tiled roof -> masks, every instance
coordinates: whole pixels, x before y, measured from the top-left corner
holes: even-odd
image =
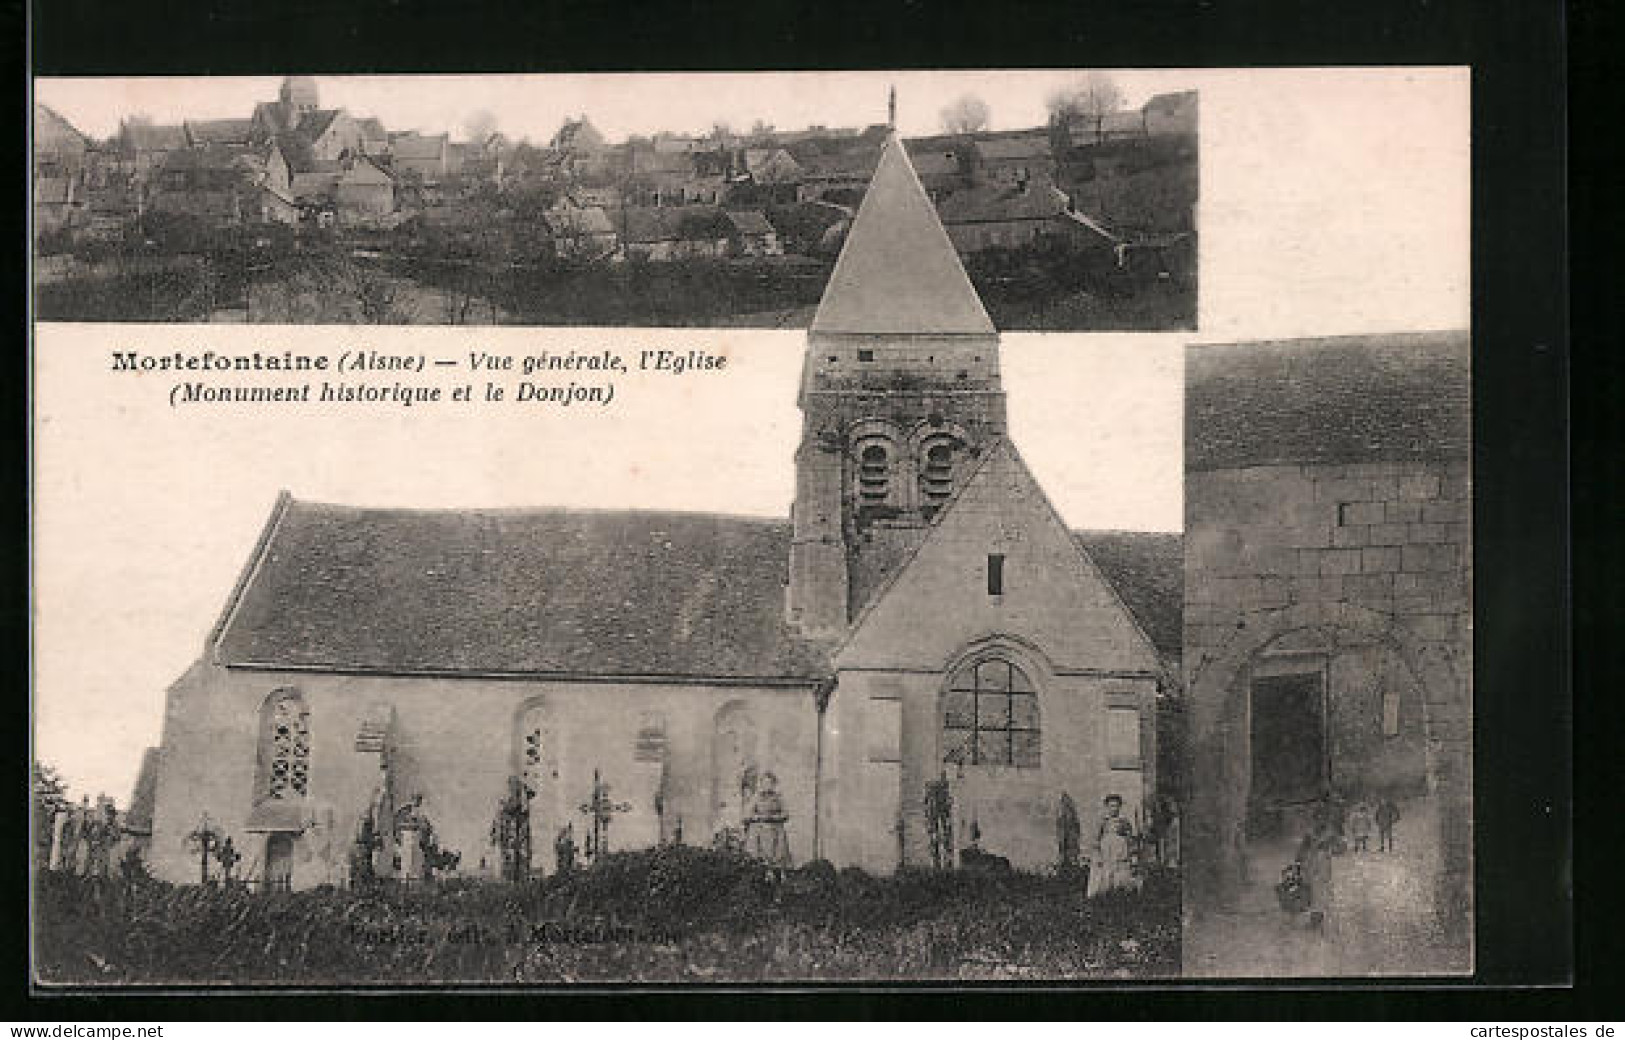
[[[296,132],[311,141],[316,141],[328,130],[341,114],[341,110],[335,109],[315,110],[305,113],[300,119],[296,128]]]
[[[1190,471],[1295,463],[1336,463],[1468,457],[1470,446],[1470,338],[1465,331],[1296,340],[1189,347],[1186,360],[1185,465]]]
[[[1183,570],[1183,536],[1178,533],[1114,531],[1075,531],[1074,536],[1119,595],[1163,657],[1167,659],[1179,659],[1182,650]]]
[[[974,140],[975,149],[984,161],[1013,161],[1051,158],[1051,144],[1046,132],[1019,132],[1014,134],[978,135]]]
[[[998,185],[989,185],[958,191],[944,197],[937,208],[945,225],[1023,220],[1048,219],[1060,215],[1066,207],[1066,196],[1048,184],[1038,184],[1021,191]]]
[[[253,161],[254,157],[243,150],[220,146],[182,148],[170,153],[164,158],[163,169],[167,171],[196,170],[239,170],[244,168],[244,163]]]
[[[216,640],[218,660],[225,665],[411,672],[810,679],[825,673],[827,648],[798,638],[783,622],[791,528],[790,522],[695,513],[547,510],[384,510],[306,503],[284,498],[238,598]],[[1179,534],[1074,532],[1162,653],[1178,656],[1182,565]]]
[[[857,334],[994,334],[995,330],[898,138],[889,139],[829,280],[811,326],[812,333]]]
[[[122,130],[122,141],[128,147],[137,151],[171,150],[186,147],[187,142],[184,127],[176,125],[161,125],[125,123]]]
[[[187,133],[193,144],[223,143],[227,144],[246,143],[251,137],[254,128],[253,119],[216,119],[210,120],[187,121],[184,125]]]
[[[798,158],[807,179],[854,179],[865,180],[871,177],[876,169],[880,153],[867,147],[844,149],[835,153],[813,154]]]
[[[405,671],[581,674],[742,678],[815,677],[822,666],[817,649],[795,637],[782,621],[791,531],[788,522],[698,514],[551,510],[433,511],[362,509],[283,500],[248,580],[215,645],[224,664]]]
[[[650,207],[628,207],[621,212],[623,238],[630,243],[651,243],[663,241],[674,241],[681,237],[674,209]]]
[[[447,134],[431,135],[421,135],[413,133],[394,137],[391,141],[391,149],[396,159],[419,160],[438,160],[445,154],[448,138]]]
[[[607,213],[600,207],[573,207],[548,211],[544,218],[549,228],[555,235],[566,236],[574,235],[603,236],[614,236],[615,228]]]
[[[47,151],[68,148],[83,150],[90,142],[86,136],[52,108],[36,102],[34,107],[33,142],[36,151]]]
[[[727,211],[728,219],[739,233],[745,235],[764,235],[774,233],[774,228],[761,211],[751,210]]]

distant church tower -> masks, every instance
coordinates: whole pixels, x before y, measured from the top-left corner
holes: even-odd
[[[283,106],[301,114],[319,108],[319,101],[317,88],[314,78],[306,76],[288,76],[282,82],[279,93],[279,99]]]
[[[788,605],[790,622],[812,637],[842,633],[881,584],[916,545],[983,449],[1006,432],[1005,396],[1000,381],[998,336],[895,131],[888,139],[809,331],[798,403],[804,420],[798,453]]]

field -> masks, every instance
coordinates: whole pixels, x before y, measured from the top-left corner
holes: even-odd
[[[240,888],[196,887],[43,874],[38,879],[35,915],[35,974],[42,984],[327,984],[672,982],[687,983],[894,980],[1021,980],[1168,977],[1179,973],[1179,888],[1177,878],[1161,872],[1147,878],[1144,890],[1085,900],[1077,877],[910,870],[885,878],[813,863],[772,884],[755,864],[734,855],[678,846],[610,855],[593,868],[524,885],[463,880],[361,893],[337,890],[255,894]]]

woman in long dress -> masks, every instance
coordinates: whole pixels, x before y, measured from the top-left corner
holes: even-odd
[[[1093,837],[1091,864],[1086,893],[1089,898],[1111,890],[1134,888],[1137,884],[1132,869],[1132,858],[1134,834],[1132,823],[1122,813],[1123,800],[1120,795],[1110,794],[1103,801],[1104,809]]]
[[[785,825],[788,817],[777,789],[776,776],[769,771],[761,776],[745,822],[745,842],[747,854],[761,861],[774,871],[782,870],[791,864]]]

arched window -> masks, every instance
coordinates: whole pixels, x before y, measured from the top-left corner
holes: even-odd
[[[921,505],[929,511],[939,510],[953,493],[953,439],[940,435],[925,442],[920,463],[920,483]]]
[[[881,442],[873,441],[864,446],[859,454],[858,493],[860,506],[877,507],[887,504],[890,487],[890,458],[886,447]]]
[[[309,713],[302,696],[295,690],[284,690],[272,695],[262,708],[261,739],[262,797],[281,800],[306,797],[308,787],[310,742]]]
[[[1040,724],[1037,691],[1027,674],[1018,666],[1001,657],[987,657],[962,667],[952,675],[943,701],[944,763],[956,765],[997,765],[1036,769],[1040,762]]]

